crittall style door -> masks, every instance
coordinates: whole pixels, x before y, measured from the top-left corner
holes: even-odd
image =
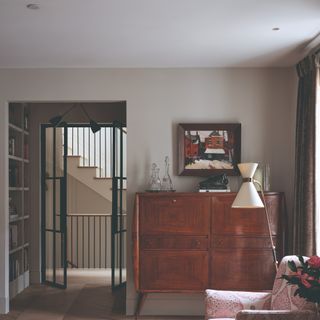
[[[42,282],[60,288],[66,288],[67,284],[67,215],[67,166],[68,152],[70,148],[68,145],[68,127],[90,127],[86,125],[65,124],[65,126],[54,126],[46,124],[41,126],[41,173],[42,243]],[[126,187],[127,183],[126,172],[126,165],[125,161],[126,157],[126,128],[120,122],[114,122],[111,124],[99,124],[100,127],[110,130],[110,136],[112,143],[110,159],[110,163],[112,183],[112,206],[111,229],[111,270],[112,290],[124,284],[126,279],[126,264],[125,260],[126,250]],[[101,166],[101,150],[107,152],[107,148],[101,149],[101,133],[99,143],[100,147],[99,166]],[[96,158],[96,148],[91,154]],[[94,148],[96,146],[95,138],[92,143]],[[82,142],[77,140],[77,144]],[[105,239],[109,238],[105,235]]]
[[[113,179],[112,188],[113,192],[112,197],[112,246],[111,250],[112,258],[112,289],[115,289],[125,283],[125,252],[126,220],[126,215],[124,215],[124,204],[126,200],[125,191],[127,182],[124,159],[125,159],[124,152],[126,152],[124,145],[124,140],[127,133],[126,130],[122,124],[118,122],[113,122]]]
[[[51,125],[42,125],[41,130],[41,208],[42,213],[41,217],[42,233],[42,282],[60,288],[66,288],[67,284],[67,257],[66,253],[67,247],[66,221],[67,215],[67,150],[68,132],[67,127],[55,127]]]

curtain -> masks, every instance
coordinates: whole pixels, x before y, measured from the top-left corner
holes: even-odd
[[[296,122],[295,169],[295,184],[294,199],[293,222],[293,234],[292,245],[294,253],[309,256],[316,253],[316,156],[316,112],[317,92],[320,54],[314,54],[307,57],[297,64],[297,70],[299,78]]]

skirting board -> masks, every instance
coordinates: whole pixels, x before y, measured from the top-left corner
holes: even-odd
[[[157,297],[154,297],[150,294],[145,301],[141,310],[141,315],[158,316],[204,316],[205,311],[204,308],[204,296],[189,297],[185,298],[185,294],[183,299],[179,298],[171,298],[165,297],[161,298],[158,294]],[[127,315],[130,316],[134,315],[137,301],[134,299],[127,299],[126,312]]]

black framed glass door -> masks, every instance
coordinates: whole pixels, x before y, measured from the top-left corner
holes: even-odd
[[[67,284],[67,230],[66,226],[67,210],[67,150],[68,132],[67,127],[54,127],[48,124],[41,125],[41,220],[41,227],[42,275],[42,282],[60,288],[66,288]]]
[[[126,139],[127,132],[125,127],[119,122],[113,122],[113,161],[112,193],[112,226],[111,253],[112,257],[111,261],[112,269],[111,271],[112,285],[113,290],[123,285],[126,280],[126,264],[125,259],[126,249],[126,187],[127,185],[125,156],[126,148],[123,146]]]
[[[111,259],[111,273],[112,290],[124,284],[126,280],[126,187],[127,183],[126,172],[126,127],[117,121],[111,124],[100,124],[102,130],[95,135],[89,134],[89,138],[86,138],[85,132],[89,132],[89,124],[67,124],[63,127],[61,126],[55,127],[49,124],[42,124],[41,129],[41,210],[42,220],[41,224],[42,272],[42,282],[56,287],[67,288],[67,268],[68,264],[67,245],[67,232],[68,228],[67,223],[68,214],[67,201],[67,159],[74,146],[79,151],[83,150],[87,152],[87,156],[83,155],[87,165],[97,167],[99,174],[98,178],[112,178],[112,203],[111,226]],[[104,237],[106,244],[100,246],[106,248],[105,257],[108,261],[108,249],[110,245],[109,237],[106,233]],[[77,132],[75,141],[72,132]],[[72,222],[70,234],[72,239]],[[74,248],[78,253],[78,245]],[[106,268],[110,266],[106,262]],[[82,239],[83,240],[86,233],[84,233]],[[87,259],[86,255],[81,257]],[[90,253],[87,254],[90,260]]]

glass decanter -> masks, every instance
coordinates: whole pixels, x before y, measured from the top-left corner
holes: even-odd
[[[161,190],[166,191],[172,191],[174,190],[173,185],[171,178],[169,174],[169,158],[167,155],[165,158],[165,172],[162,181]]]
[[[160,191],[161,189],[161,181],[159,177],[159,172],[160,170],[155,163],[152,163],[151,170],[151,175],[149,185],[149,190],[152,191]]]

